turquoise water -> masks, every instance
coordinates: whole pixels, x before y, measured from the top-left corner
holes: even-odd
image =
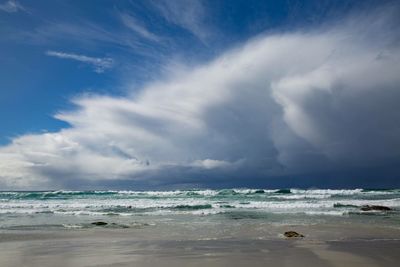
[[[0,228],[5,229],[21,229],[61,227],[66,228],[77,228],[94,227],[91,222],[100,220],[109,222],[108,227],[136,227],[142,225],[156,224],[161,221],[213,221],[252,220],[278,224],[309,224],[349,220],[376,223],[398,226],[400,222],[400,190],[376,190],[356,189],[348,190],[312,189],[308,190],[296,189],[277,189],[273,190],[257,189],[225,189],[223,190],[187,190],[165,191],[54,191],[32,192],[0,192]],[[359,208],[366,205],[380,205],[390,207],[392,211],[363,211]]]

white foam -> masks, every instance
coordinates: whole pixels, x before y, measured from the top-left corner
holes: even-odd
[[[299,189],[291,189],[291,192],[296,194],[313,195],[352,195],[359,194],[363,192],[363,189],[311,189],[307,190]]]
[[[227,189],[227,195],[219,195],[220,190],[202,190],[150,191],[145,192],[137,191],[93,191],[102,193],[107,192],[118,192],[118,197],[103,195],[96,196],[90,195],[81,195],[77,198],[65,198],[15,199],[11,197],[7,199],[0,199],[0,214],[24,214],[49,213],[78,216],[93,216],[113,214],[124,216],[130,216],[136,214],[189,214],[200,215],[214,214],[235,209],[250,210],[275,213],[303,213],[311,215],[322,214],[340,215],[350,210],[359,209],[355,207],[347,207],[335,208],[334,204],[361,206],[366,205],[380,205],[398,209],[400,205],[399,193],[393,192],[388,192],[393,194],[393,198],[387,199],[387,195],[381,199],[375,195],[373,199],[360,199],[353,195],[359,194],[363,196],[370,194],[370,192],[364,192],[360,189],[348,190],[317,189],[309,190],[293,189],[291,194],[276,194],[274,190],[264,190],[264,194],[255,194],[257,190],[253,189],[233,189],[236,194],[243,194],[238,197],[230,195]],[[186,209],[176,209],[177,206],[198,206],[200,205],[211,205],[211,208],[194,210]],[[49,191],[51,194],[76,192],[80,191]],[[3,195],[22,194],[14,192],[2,192]],[[160,196],[160,198],[148,198],[148,196]],[[330,198],[338,194],[341,198]],[[234,206],[225,208],[224,205]]]

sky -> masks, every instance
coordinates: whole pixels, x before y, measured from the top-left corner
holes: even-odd
[[[124,1],[98,0],[76,1],[46,0],[38,1],[0,0],[0,190],[95,189],[163,189],[244,187],[265,188],[310,187],[327,188],[400,188],[400,1],[380,0],[304,0],[261,1],[249,0],[148,0]]]

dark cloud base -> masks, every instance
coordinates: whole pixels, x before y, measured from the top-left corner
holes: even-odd
[[[170,171],[166,171],[163,175],[158,175],[156,180],[153,176],[143,177],[139,182],[135,176],[133,180],[128,178],[124,179],[96,181],[81,183],[86,180],[81,178],[64,180],[65,183],[49,189],[66,188],[78,190],[170,190],[204,188],[214,189],[235,188],[262,188],[266,189],[287,188],[346,188],[385,189],[400,188],[400,160],[399,162],[390,164],[383,166],[358,169],[309,173],[301,175],[274,176],[270,177],[261,176],[256,172],[242,172],[234,174],[208,172],[201,172],[191,171],[182,177],[182,170],[178,171],[175,169]]]

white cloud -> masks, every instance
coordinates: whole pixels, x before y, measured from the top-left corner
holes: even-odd
[[[47,50],[46,55],[60,58],[65,59],[70,59],[81,62],[91,65],[94,69],[94,71],[98,73],[102,73],[106,70],[112,68],[114,64],[114,62],[112,58],[103,58],[89,57],[89,56],[70,53],[61,52],[57,51],[48,51]]]
[[[168,79],[149,84],[133,96],[117,97],[93,95],[80,96],[73,100],[78,107],[74,110],[57,114],[56,118],[68,122],[71,126],[58,132],[23,136],[14,139],[11,144],[0,148],[0,175],[3,188],[29,188],[34,184],[52,187],[73,187],[106,183],[118,183],[122,180],[136,184],[191,183],[207,183],[208,179],[262,177],[309,174],[322,170],[360,168],[393,162],[398,163],[400,147],[398,120],[400,122],[400,89],[400,58],[399,33],[395,29],[389,34],[390,19],[378,17],[382,21],[368,27],[371,17],[357,18],[335,27],[262,36],[220,56],[208,64],[174,74]]]
[[[234,168],[238,166],[243,163],[243,160],[240,160],[236,162],[231,162],[220,160],[209,159],[206,159],[202,160],[197,160],[192,163],[193,168],[194,167],[208,169],[208,170],[215,169],[225,169]]]
[[[3,12],[14,13],[20,11],[24,11],[25,9],[18,1],[12,0],[10,0],[1,4],[0,5],[0,10],[5,11]]]
[[[120,14],[120,17],[124,25],[128,28],[142,37],[151,41],[153,41],[157,42],[160,40],[159,37],[151,32],[143,25],[133,17],[127,14]]]

